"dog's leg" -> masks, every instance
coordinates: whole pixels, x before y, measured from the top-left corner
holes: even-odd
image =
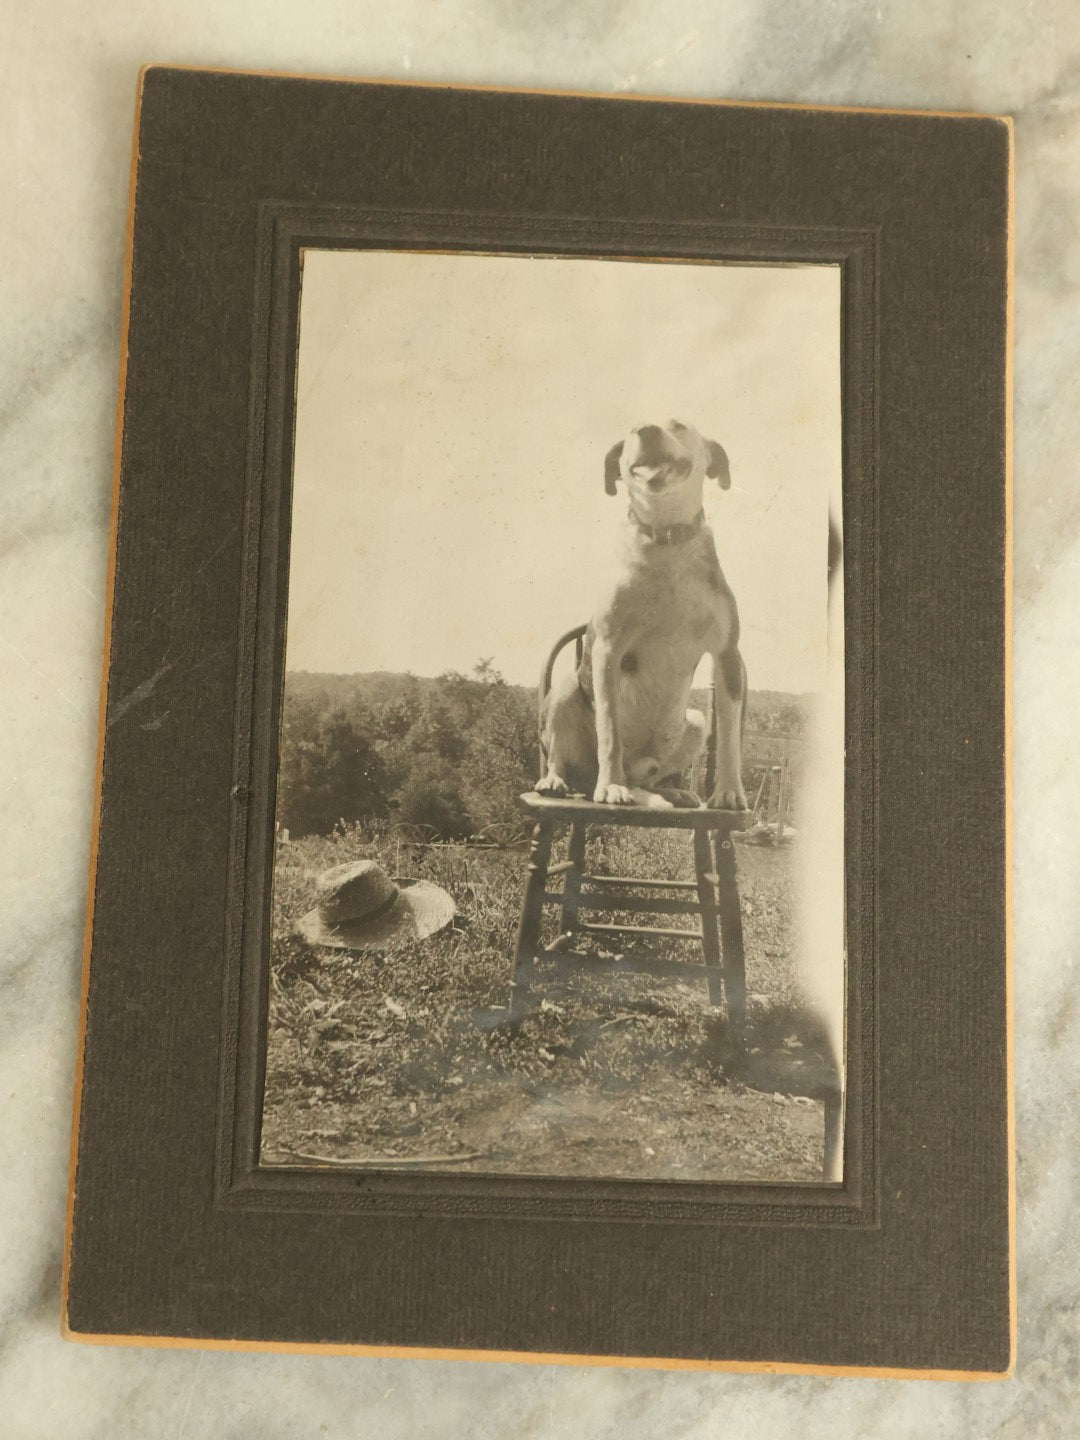
[[[745,665],[737,648],[732,647],[715,656],[715,697],[717,732],[716,776],[714,790],[709,802],[712,808],[735,810],[744,810],[748,808],[746,795],[742,783],[742,743],[747,697],[747,681]]]
[[[598,772],[593,798],[596,802],[612,804],[634,804],[636,799],[626,782],[621,743],[618,731],[617,708],[620,656],[609,636],[597,633],[594,638],[591,658],[595,714]]]
[[[543,730],[543,745],[547,768],[536,786],[537,793],[563,798],[571,793],[590,794],[595,784],[596,769],[595,758],[596,745],[592,714],[583,697],[575,676],[566,676],[553,687],[546,706]]]
[[[656,792],[677,808],[698,808],[701,804],[699,796],[685,786],[685,779],[691,775],[694,766],[704,751],[706,740],[706,719],[700,711],[693,709],[686,711],[686,721],[683,733],[671,754],[664,763],[663,773],[654,787]]]

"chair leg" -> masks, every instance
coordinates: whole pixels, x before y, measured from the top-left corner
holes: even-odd
[[[717,926],[716,888],[711,870],[713,864],[708,831],[696,829],[693,836],[696,879],[701,916],[702,942],[709,1002],[713,1007],[722,1004],[724,997],[724,986],[719,933]]]
[[[561,914],[560,928],[561,934],[572,934],[577,925],[578,907],[585,862],[587,827],[583,824],[576,822],[572,824],[568,845],[568,859],[574,867],[566,873]]]
[[[534,959],[538,951],[543,902],[553,837],[553,826],[548,822],[540,821],[534,827],[530,847],[527,878],[518,930],[509,1003],[509,1018],[513,1023],[524,1015]]]
[[[729,1026],[734,1035],[741,1040],[745,1033],[746,1003],[745,956],[734,846],[730,836],[716,833],[714,839],[724,981]]]

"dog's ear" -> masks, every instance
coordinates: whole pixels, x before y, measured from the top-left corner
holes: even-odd
[[[620,476],[620,460],[625,442],[620,441],[611,447],[605,456],[605,489],[607,494],[614,496],[617,492],[617,482]]]
[[[729,462],[727,455],[723,448],[716,442],[711,440],[707,442],[709,460],[706,471],[707,476],[717,479],[721,489],[730,489],[731,481]]]

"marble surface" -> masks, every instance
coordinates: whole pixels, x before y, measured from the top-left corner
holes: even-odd
[[[1075,975],[1080,787],[1070,723],[1080,700],[1080,491],[1074,471],[1080,432],[1074,385],[1080,365],[1080,13],[1073,0],[951,0],[935,5],[908,0],[669,0],[662,8],[645,0],[332,0],[167,4],[162,0],[38,0],[0,15],[0,168],[9,254],[0,278],[5,323],[0,331],[0,651],[4,656],[0,783],[5,803],[0,865],[3,1122],[0,1179],[0,1432],[14,1440],[58,1436],[410,1437],[481,1436],[861,1437],[1066,1435],[1080,1404],[1077,1083],[1080,1070]],[[998,1385],[787,1378],[74,1347],[58,1338],[59,1286],[84,893],[91,806],[130,128],[136,69],[144,61],[679,95],[986,110],[1016,116],[1018,153],[1016,420],[1016,978],[1020,1352],[1016,1378]]]

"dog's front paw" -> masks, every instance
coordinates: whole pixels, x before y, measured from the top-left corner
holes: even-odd
[[[662,787],[656,792],[676,808],[701,808],[701,801],[697,794],[686,789],[671,787]]]
[[[553,772],[550,772],[536,783],[535,789],[537,793],[554,797],[566,797],[571,793],[568,784],[559,776]]]
[[[631,805],[635,803],[635,798],[631,790],[624,785],[616,784],[598,784],[594,792],[593,800],[598,803],[616,805]]]
[[[749,808],[744,789],[740,782],[735,789],[716,790],[710,801],[710,808],[725,810],[745,810]]]
[[[660,810],[668,810],[674,808],[672,801],[666,797],[666,793],[637,787],[632,787],[631,791],[636,805],[649,809]]]

